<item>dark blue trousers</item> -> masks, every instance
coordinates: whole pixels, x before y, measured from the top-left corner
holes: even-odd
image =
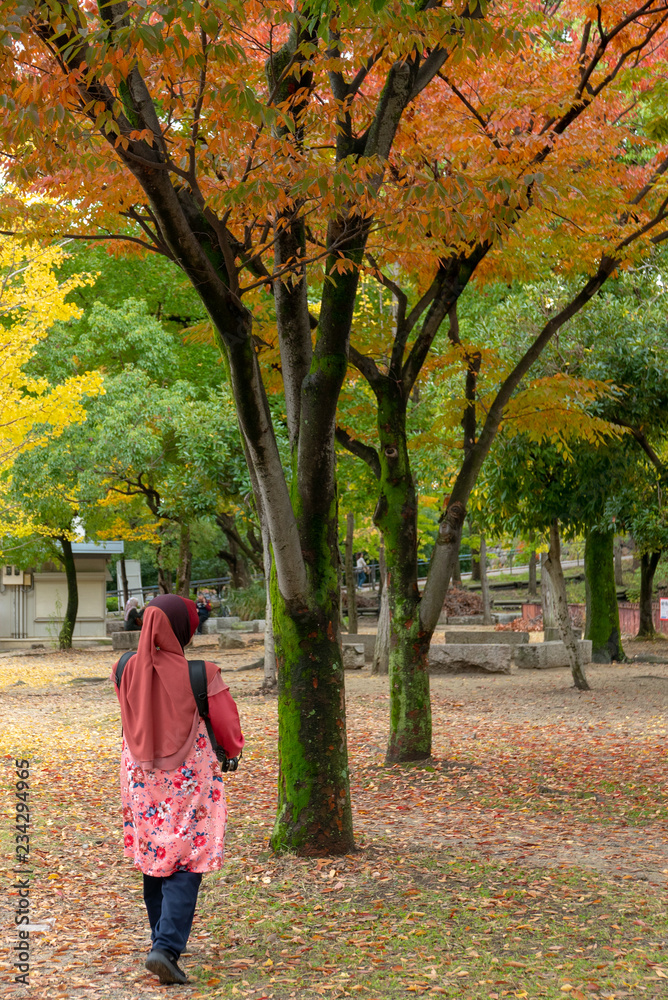
[[[185,948],[191,930],[202,874],[184,871],[178,871],[167,877],[154,877],[143,874],[143,895],[151,928],[152,947],[170,953],[177,959]]]

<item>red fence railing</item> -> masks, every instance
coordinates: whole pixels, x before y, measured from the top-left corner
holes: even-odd
[[[628,635],[636,635],[639,628],[639,605],[631,602],[619,602],[620,626],[621,632]],[[529,620],[541,614],[542,610],[541,605],[536,603],[522,604],[522,618]],[[653,607],[653,620],[656,631],[668,634],[668,620],[659,620],[659,602],[654,602]],[[577,618],[580,614],[584,621],[585,605],[581,604],[572,604],[568,606],[572,617]]]

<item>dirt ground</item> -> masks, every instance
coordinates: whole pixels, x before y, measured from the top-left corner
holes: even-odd
[[[577,868],[665,894],[668,874],[668,783],[666,765],[668,722],[668,663],[647,662],[665,657],[662,645],[626,642],[627,655],[646,659],[618,665],[588,665],[591,692],[576,691],[567,670],[515,671],[509,675],[432,676],[433,759],[420,767],[386,767],[384,757],[388,728],[388,681],[363,670],[346,674],[348,733],[355,832],[361,858],[426,851],[444,859],[463,856],[502,866]],[[2,875],[2,967],[12,967],[12,806],[13,758],[28,755],[33,759],[34,920],[54,919],[54,931],[38,935],[30,991],[10,984],[5,995],[20,997],[103,996],[119,1000],[163,994],[136,965],[137,940],[146,936],[137,876],[121,855],[117,779],[120,732],[117,703],[108,676],[118,654],[100,647],[67,653],[39,650],[0,653],[0,751],[6,764],[3,784]],[[261,655],[261,637],[247,636],[244,651],[219,651],[216,637],[197,637],[193,653],[215,660],[239,705],[248,744],[242,769],[227,782],[231,821],[228,839],[228,872],[251,872],[252,858],[266,857],[275,803],[277,722],[275,697],[259,694],[262,671],[241,669]],[[197,922],[193,934],[193,955],[206,962],[210,932]]]

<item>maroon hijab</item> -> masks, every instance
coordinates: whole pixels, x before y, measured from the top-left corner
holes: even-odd
[[[137,654],[129,660],[123,674],[118,694],[125,740],[132,755],[144,770],[174,770],[180,767],[190,752],[199,726],[199,715],[190,684],[188,667],[183,651],[196,629],[198,622],[195,602],[173,595],[162,595],[150,602],[144,612]],[[208,685],[220,675],[216,665],[206,663]]]
[[[183,649],[189,643],[199,624],[199,619],[195,602],[177,595],[170,594],[166,595],[159,595],[148,604],[146,608],[157,607],[164,612],[169,621],[175,636]]]

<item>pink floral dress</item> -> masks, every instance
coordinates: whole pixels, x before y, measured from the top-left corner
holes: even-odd
[[[227,814],[223,777],[203,723],[201,724],[188,757],[179,769],[171,771],[160,770],[144,771],[132,757],[124,737],[121,758],[121,800],[124,824],[124,852],[144,874],[156,877],[166,877],[177,871],[205,872],[220,870],[224,855],[224,838]]]

